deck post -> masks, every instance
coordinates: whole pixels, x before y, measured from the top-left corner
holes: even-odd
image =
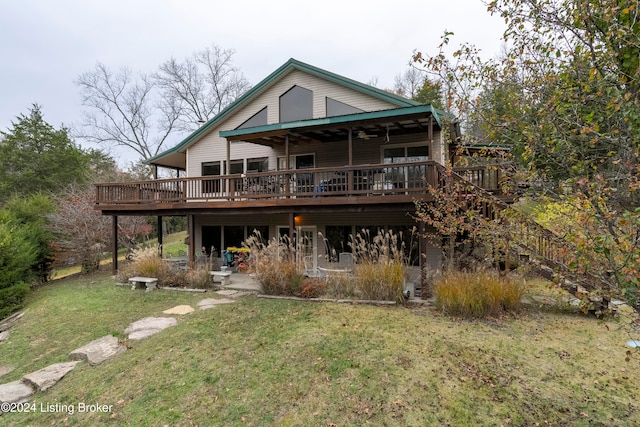
[[[159,255],[161,259],[163,255],[163,218],[161,215],[157,216],[157,228],[158,238],[157,236],[158,244],[158,255]]]
[[[429,283],[428,284],[427,275],[426,248],[427,244],[426,235],[425,225],[424,221],[419,221],[419,235],[418,239],[419,247],[419,265],[420,271],[421,293],[421,298],[424,299],[432,297],[432,290]]]
[[[353,144],[352,129],[350,126],[348,133],[348,166],[353,166]],[[347,174],[347,188],[349,192],[355,191],[354,184],[354,171],[350,169]]]
[[[196,229],[195,224],[195,215],[192,214],[188,216],[189,242],[188,252],[189,260],[189,265],[191,269],[195,269],[195,233]]]
[[[118,269],[118,219],[117,215],[113,215],[112,220],[112,275],[116,276]]]
[[[291,197],[291,176],[289,172],[290,170],[290,162],[289,158],[290,154],[289,139],[289,134],[285,134],[285,168],[287,172],[285,175],[285,193],[287,198]]]
[[[234,200],[235,189],[231,182],[231,180],[227,177],[230,175],[231,149],[231,142],[228,138],[226,141],[226,164],[224,170],[224,174],[222,170],[221,173],[222,175],[226,175],[225,181],[225,189],[227,193],[229,200]]]

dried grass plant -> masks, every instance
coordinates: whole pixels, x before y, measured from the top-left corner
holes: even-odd
[[[354,267],[354,276],[355,286],[362,299],[379,300],[386,300],[402,302],[405,283],[405,276],[407,264],[405,253],[405,246],[401,235],[394,233],[393,230],[381,231],[374,235],[367,229],[362,229],[355,237],[351,236],[350,242],[356,263]]]
[[[500,276],[497,272],[485,271],[464,272],[458,271],[452,271],[443,275],[434,287],[437,307],[447,314],[465,317],[482,318],[488,316],[496,316],[508,312],[517,312],[520,307],[520,303],[525,287],[521,281],[509,276]]]
[[[126,264],[119,269],[117,277],[119,281],[126,282],[129,278],[137,276],[150,277],[158,278],[158,285],[167,285],[172,276],[170,267],[159,255],[159,247],[156,245],[132,250],[132,261]]]
[[[298,295],[301,291],[303,279],[303,275],[299,273],[298,267],[295,261],[295,253],[288,237],[274,238],[265,243],[262,238],[259,232],[255,231],[253,235],[248,238],[245,244],[251,249],[252,257],[254,257],[254,264],[256,272],[256,277],[261,284],[263,293],[270,295]]]

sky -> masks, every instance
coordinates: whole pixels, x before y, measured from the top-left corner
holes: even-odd
[[[236,50],[233,61],[253,86],[289,59],[293,58],[364,83],[376,82],[381,89],[392,88],[395,76],[405,71],[415,50],[434,54],[445,30],[453,32],[453,45],[468,41],[479,47],[487,58],[495,57],[500,50],[504,23],[499,17],[489,15],[482,0],[324,0],[315,2],[302,0],[239,0],[231,1],[209,0],[0,0],[0,130],[7,131],[18,115],[27,113],[33,103],[41,105],[45,120],[54,127],[79,125],[83,108],[75,79],[84,72],[93,70],[99,61],[115,71],[125,66],[136,72],[152,73],[162,63],[172,57],[181,60],[214,43],[223,48]]]

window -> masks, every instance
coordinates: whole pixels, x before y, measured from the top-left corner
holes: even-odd
[[[208,176],[214,176],[218,177],[214,179],[203,179],[202,184],[202,189],[203,193],[217,193],[221,191],[221,181],[219,178],[221,174],[221,166],[219,161],[214,162],[201,163],[202,172],[201,174],[203,177]]]
[[[315,168],[315,154],[303,154],[301,155],[291,155],[289,158],[289,162],[291,169],[296,169]],[[278,157],[278,170],[286,170],[286,157]]]
[[[203,176],[216,175],[220,175],[220,163],[221,162],[218,161],[214,162],[202,163],[202,174]]]
[[[224,250],[228,247],[241,247],[244,240],[244,226],[223,226]]]
[[[310,173],[305,173],[297,172],[293,177],[293,191],[313,193],[314,189],[313,175]],[[315,154],[303,154],[301,155],[293,155],[289,157],[289,164],[291,169],[306,169],[315,167]],[[278,157],[278,170],[286,170],[286,157]]]
[[[287,122],[310,119],[313,119],[313,93],[312,91],[296,85],[280,96],[280,122]]]
[[[268,157],[261,157],[259,158],[251,158],[247,159],[247,173],[254,172],[261,172],[268,171]]]
[[[259,239],[264,243],[268,242],[269,240],[269,227],[267,226],[247,226],[247,236],[255,236]]]
[[[342,102],[335,100],[331,98],[327,97],[326,100],[326,116],[329,117],[344,115],[353,114],[363,112],[363,110],[357,108]]]
[[[218,256],[221,256],[221,226],[202,226],[202,245],[205,250],[207,255],[211,255],[212,251],[217,252]]]
[[[229,173],[230,174],[240,174],[244,173],[244,162],[241,158],[240,160],[231,160],[230,164]]]
[[[267,125],[267,107],[265,107],[250,118],[237,127],[237,129],[240,129],[253,127]]]

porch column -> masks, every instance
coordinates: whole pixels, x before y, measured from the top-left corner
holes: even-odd
[[[289,150],[289,134],[285,134],[285,168],[287,172],[285,176],[285,194],[290,197],[291,187],[291,175],[289,174],[290,166],[289,155],[290,157]]]
[[[112,220],[112,275],[116,276],[118,269],[118,219],[117,215],[113,215]]]
[[[227,139],[226,144],[226,163],[225,168],[224,175],[230,175],[230,163],[231,159],[230,148],[231,144],[230,140]],[[229,198],[232,198],[233,194],[235,191],[231,184],[231,180],[227,177],[226,182],[226,190],[228,194]]]
[[[190,235],[189,242],[189,246],[188,250],[189,258],[189,264],[191,269],[195,269],[195,228],[196,230],[195,223],[195,215],[188,215],[188,221],[189,237]]]
[[[160,258],[162,258],[163,254],[163,217],[159,215],[157,218],[157,224],[158,234],[157,238],[158,242],[158,250]]]
[[[350,126],[348,133],[348,166],[353,166],[353,144],[352,129]],[[354,190],[354,175],[353,170],[349,170],[348,173],[347,182],[349,191]]]
[[[419,221],[419,236],[418,240],[419,246],[419,262],[421,282],[421,298],[424,299],[432,297],[432,290],[429,283],[428,284],[426,266],[427,268],[426,255],[426,251],[427,245],[425,225],[424,221]]]

